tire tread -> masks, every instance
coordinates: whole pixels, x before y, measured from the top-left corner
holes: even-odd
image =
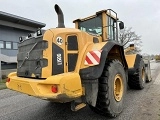
[[[106,61],[102,75],[99,79],[99,90],[97,99],[97,103],[95,107],[91,106],[90,107],[93,111],[99,114],[113,118],[118,116],[120,114],[118,113],[114,113],[110,108],[111,104],[110,103],[111,99],[109,98],[108,89],[109,89],[108,82],[108,78],[107,80],[109,73],[109,71],[110,67],[118,63],[119,64],[123,67],[123,66],[119,60],[109,60],[107,61]]]

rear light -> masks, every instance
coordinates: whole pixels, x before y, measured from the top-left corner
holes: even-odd
[[[10,77],[9,79],[8,77],[6,82],[10,82]]]
[[[58,91],[57,85],[53,85],[51,88],[51,89],[53,93],[57,93]]]

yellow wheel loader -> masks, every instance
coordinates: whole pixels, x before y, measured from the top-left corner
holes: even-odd
[[[124,99],[128,83],[134,88],[141,88],[141,83],[145,81],[144,77],[145,69],[140,55],[132,56],[131,58],[126,56],[122,45],[118,41],[118,23],[119,21],[119,28],[124,29],[124,24],[118,20],[117,13],[110,9],[96,12],[96,14],[86,18],[74,20],[75,28],[65,28],[63,16],[63,13],[60,7],[56,3],[55,10],[58,16],[58,27],[43,31],[39,29],[34,33],[32,33],[25,37],[20,37],[19,40],[17,60],[17,72],[9,74],[8,79],[6,84],[8,88],[17,91],[46,100],[63,103],[67,102],[71,102],[71,110],[76,111],[87,105],[94,111],[100,114],[112,117],[118,116],[123,110]],[[132,69],[130,73],[134,75],[138,74],[138,78],[135,81],[128,79],[129,71],[128,65]],[[140,71],[137,73],[137,69]]]
[[[143,89],[145,85],[146,82],[150,82],[152,80],[151,75],[150,64],[149,59],[144,59],[141,55],[137,54],[133,54],[131,53],[129,54],[127,53],[133,50],[134,50],[134,44],[131,44],[128,48],[124,50],[126,55],[125,56],[127,61],[128,67],[129,68],[128,71],[128,80],[129,78],[128,83],[129,87],[135,89]]]

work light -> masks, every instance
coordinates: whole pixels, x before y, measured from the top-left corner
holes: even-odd
[[[38,29],[37,32],[37,36],[43,35],[42,34],[42,33],[41,29]]]
[[[28,38],[32,37],[32,34],[30,32],[28,35]]]
[[[19,37],[19,42],[22,42],[23,40],[23,38],[21,37]]]

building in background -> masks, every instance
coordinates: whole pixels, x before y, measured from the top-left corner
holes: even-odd
[[[25,18],[14,15],[0,11],[0,54],[1,68],[2,70],[7,69],[12,69],[16,68],[17,56],[18,49],[17,44],[19,41],[19,37],[22,36],[27,36],[29,32],[30,33],[34,32],[39,28],[45,27],[45,24],[40,22],[35,21]]]

